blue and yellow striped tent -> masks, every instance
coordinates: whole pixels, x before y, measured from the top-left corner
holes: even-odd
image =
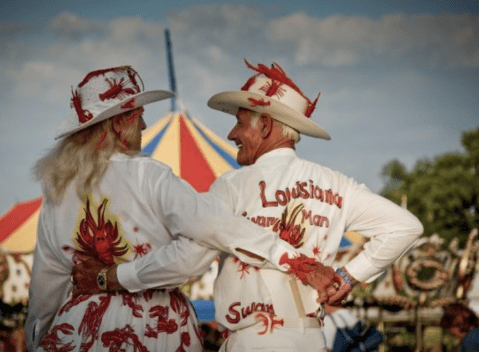
[[[185,111],[172,111],[144,131],[142,139],[142,152],[170,166],[175,174],[188,182],[199,192],[207,191],[216,178],[227,171],[239,167],[236,161],[236,148],[229,144],[210,130],[196,119],[190,117]]]

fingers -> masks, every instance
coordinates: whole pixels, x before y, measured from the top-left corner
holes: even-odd
[[[328,304],[335,306],[341,305],[345,305],[346,303],[347,298],[351,292],[352,291],[352,287],[346,284],[347,285],[341,285],[341,286],[337,292],[329,297]]]
[[[93,258],[95,258],[91,256],[84,253],[78,252],[77,251],[76,255],[79,260],[83,263],[87,262]],[[82,264],[77,264],[80,265]]]

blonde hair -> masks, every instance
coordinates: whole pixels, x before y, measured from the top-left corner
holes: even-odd
[[[289,126],[275,119],[271,116],[272,119],[274,124],[282,128],[282,132],[283,136],[288,138],[292,140],[295,144],[299,142],[300,140],[300,133],[296,130]],[[263,114],[253,111],[249,111],[251,118],[250,122],[251,126],[251,127],[256,128],[259,120],[259,117]]]
[[[42,183],[45,196],[48,201],[60,202],[66,189],[72,180],[76,178],[76,192],[80,198],[90,192],[94,186],[98,184],[109,164],[110,157],[115,153],[120,152],[132,156],[140,152],[130,148],[133,136],[142,121],[140,118],[143,107],[113,117],[93,125],[61,140],[43,157],[37,161],[33,169],[36,180]],[[122,119],[129,118],[121,131],[121,138],[113,129],[113,119]]]

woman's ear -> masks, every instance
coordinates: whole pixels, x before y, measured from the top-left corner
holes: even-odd
[[[120,133],[122,130],[122,123],[124,119],[120,116],[114,116],[116,117],[112,117],[112,126],[113,130],[116,134],[120,134]]]

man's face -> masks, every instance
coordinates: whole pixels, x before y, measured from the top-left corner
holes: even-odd
[[[236,116],[237,122],[228,135],[228,139],[234,141],[238,147],[237,162],[241,165],[250,165],[255,163],[255,162],[261,154],[260,150],[263,142],[261,131],[258,127],[252,127],[251,124],[252,116],[251,111],[241,108],[240,107]]]

